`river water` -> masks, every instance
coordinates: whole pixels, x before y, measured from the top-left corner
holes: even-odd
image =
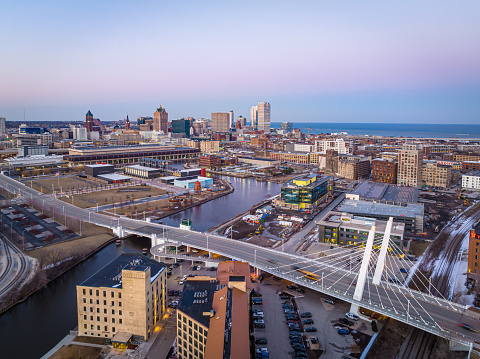
[[[72,269],[40,291],[29,297],[26,301],[0,316],[0,358],[39,358],[56,345],[67,333],[77,325],[76,306],[76,286],[89,277],[122,252],[141,252],[142,248],[150,247],[150,240],[143,238],[134,238],[123,240],[121,246],[111,244]],[[163,223],[177,227],[183,218],[191,218],[193,223],[193,230],[204,231],[248,209],[254,204],[279,193],[282,185],[268,182],[259,182],[251,179],[227,178],[236,190],[228,195],[162,219]]]

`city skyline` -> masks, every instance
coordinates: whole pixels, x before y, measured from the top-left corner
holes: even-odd
[[[230,111],[248,118],[251,105],[263,101],[273,104],[272,122],[320,122],[477,123],[480,116],[480,50],[477,38],[480,28],[477,18],[480,4],[466,1],[452,3],[445,1],[404,2],[400,4],[381,4],[371,1],[356,4],[308,2],[297,4],[282,2],[244,2],[237,4],[187,2],[182,4],[95,2],[76,4],[38,4],[29,0],[0,4],[1,13],[9,14],[0,26],[5,36],[0,42],[1,52],[8,55],[1,58],[0,116],[10,121],[23,121],[24,115],[27,121],[65,120],[80,121],[89,109],[103,121],[114,121],[127,117],[150,116],[160,103],[167,108],[171,119],[184,117],[207,118],[211,112]],[[151,21],[152,14],[161,14],[161,21]]]

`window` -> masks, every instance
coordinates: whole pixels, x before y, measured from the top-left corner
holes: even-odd
[[[119,320],[119,324],[122,324],[123,322],[121,318]]]
[[[84,315],[84,320],[87,320],[87,315]]]
[[[100,308],[96,308],[96,312],[99,313],[100,313]]]
[[[115,332],[115,327],[112,327],[112,332]]]
[[[112,302],[111,300],[111,305],[114,306],[115,305],[113,300]]]
[[[99,296],[99,290],[96,290],[96,296]]]
[[[100,330],[100,325],[97,325],[97,330]]]
[[[115,318],[112,318],[112,323],[115,323]]]
[[[115,311],[116,310],[112,309],[112,315],[115,315]]]
[[[106,300],[105,301],[104,299],[103,304],[106,305]]]
[[[86,298],[83,298],[83,303],[86,303]],[[477,251],[478,251],[478,250],[477,249]]]
[[[99,304],[99,300],[97,298],[96,303],[98,306]]]
[[[104,308],[104,314],[107,314],[107,310],[108,309]]]
[[[98,315],[96,318],[97,321],[100,321],[100,317]]]
[[[104,322],[107,322],[107,317],[104,317]]]
[[[90,320],[93,321],[93,316],[90,316]]]
[[[92,289],[89,290],[89,295],[92,295]]]
[[[122,306],[122,302],[119,302],[119,306],[121,307]]]
[[[86,289],[83,289],[83,295],[86,295]]]
[[[112,291],[111,293],[111,297],[114,298],[114,292]]]
[[[84,305],[83,309],[84,313],[86,311],[86,307]]]
[[[84,329],[87,329],[87,324],[84,324]]]
[[[119,292],[118,294],[118,298],[121,299],[121,293]]]
[[[89,304],[93,304],[93,299],[90,299],[89,302]]]
[[[103,291],[103,297],[106,297],[106,291]]]
[[[119,310],[119,315],[122,315],[122,310]]]

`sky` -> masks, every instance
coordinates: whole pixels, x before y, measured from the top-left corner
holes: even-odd
[[[189,116],[210,118],[211,112],[232,111],[249,118],[249,108],[260,101],[271,102],[271,120],[275,122],[384,122],[407,123],[480,123],[480,2],[476,0],[411,0],[395,1],[365,0],[356,2],[340,0],[288,1],[125,1],[121,0],[45,1],[2,0],[0,6],[0,115],[11,121],[84,120],[88,109],[101,120],[112,121],[151,115],[159,105],[165,107],[171,119]]]

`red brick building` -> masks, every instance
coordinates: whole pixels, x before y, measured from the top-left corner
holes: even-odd
[[[391,161],[384,159],[373,159],[372,162],[372,181],[377,182],[395,184],[397,183],[397,164],[395,161]]]
[[[480,279],[480,262],[479,258],[480,254],[480,222],[477,222],[475,226],[471,229],[470,233],[468,255],[468,277],[476,280]]]

